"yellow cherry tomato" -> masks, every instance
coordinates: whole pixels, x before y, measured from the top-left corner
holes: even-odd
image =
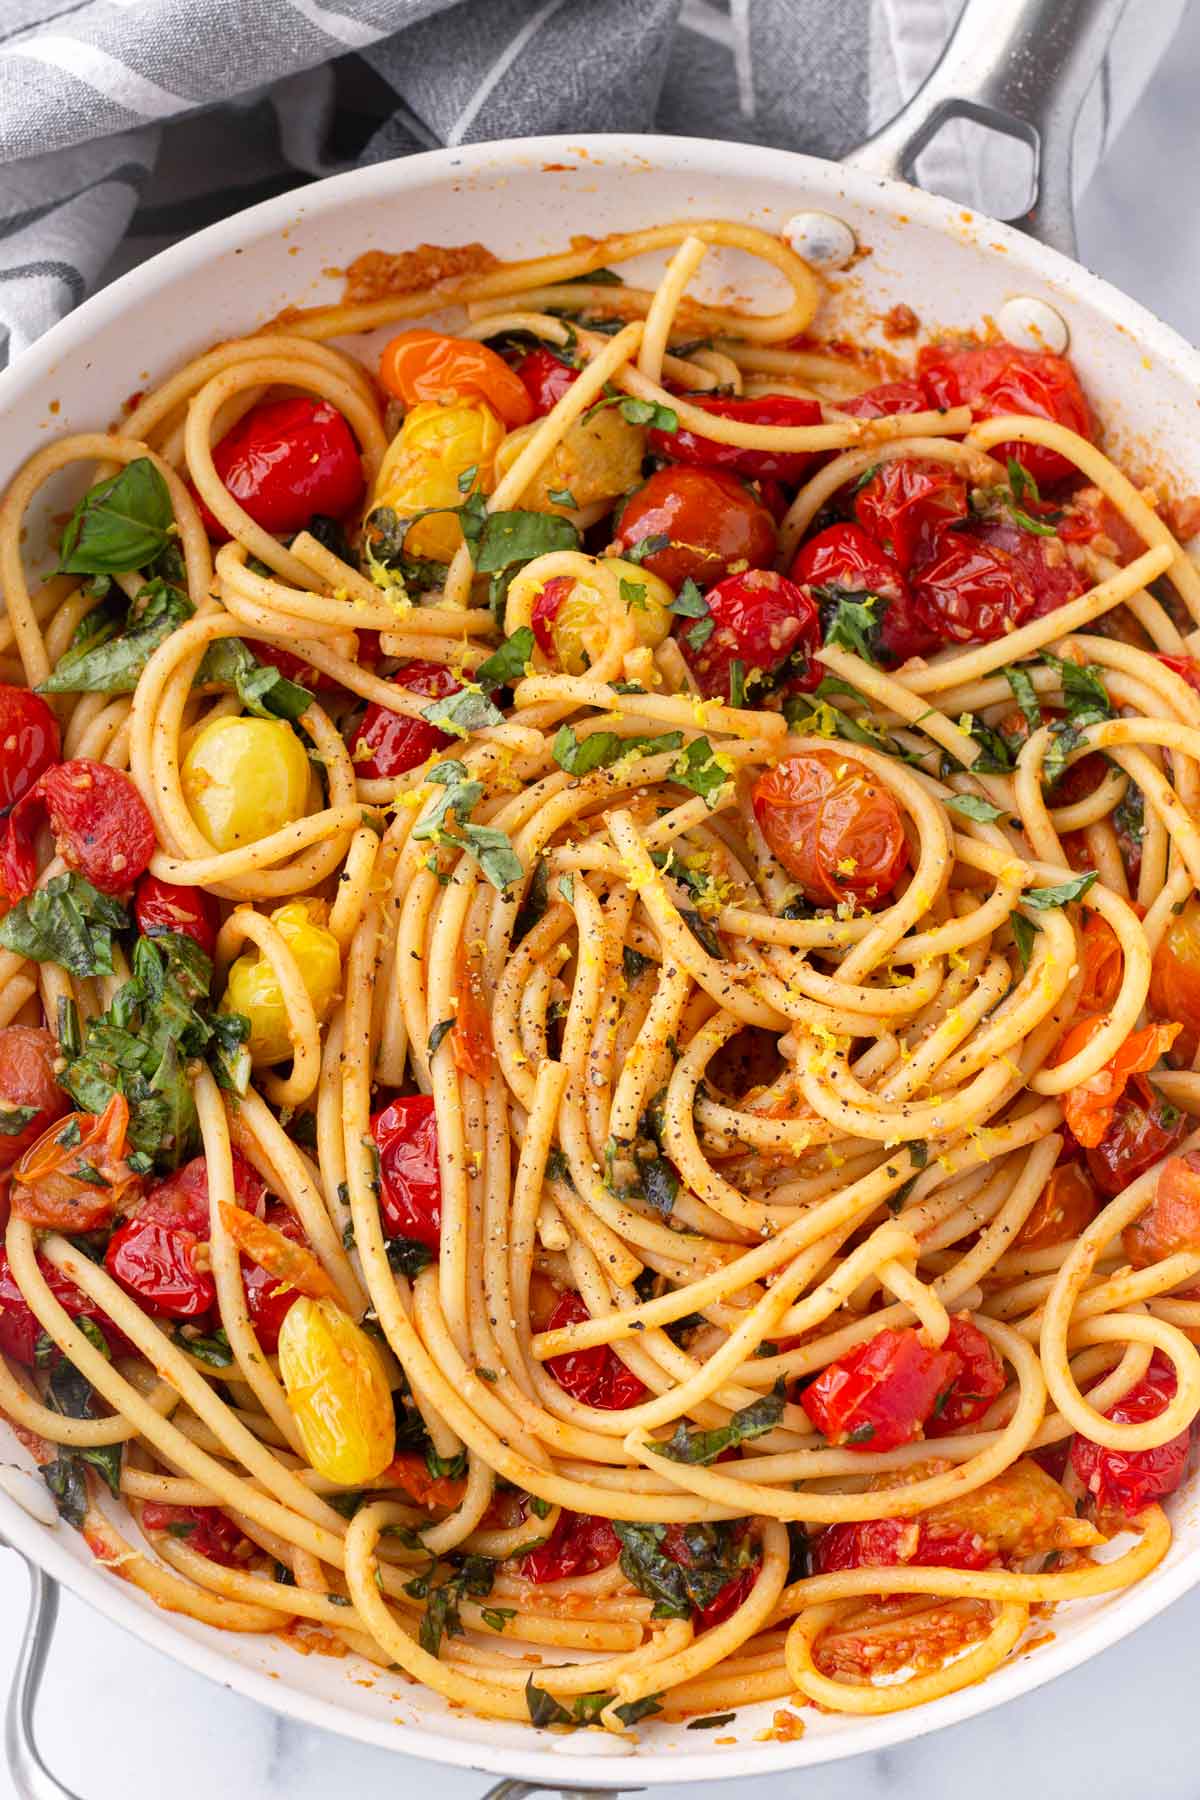
[[[315,1472],[346,1487],[357,1487],[380,1476],[393,1459],[395,1444],[394,1411],[384,1363],[376,1344],[356,1325],[336,1301],[301,1296],[291,1305],[280,1328],[278,1349],[281,1378],[305,1454]]]
[[[373,505],[390,507],[402,519],[430,507],[458,508],[466,498],[457,483],[472,467],[478,471],[472,487],[485,493],[492,491],[494,457],[504,437],[504,427],[494,411],[481,400],[448,403],[424,402],[412,407],[384,457],[375,486]],[[448,562],[463,539],[458,519],[446,513],[421,520],[407,533],[405,549],[410,556]]]
[[[196,822],[218,851],[226,851],[267,836],[304,816],[309,789],[310,771],[307,754],[298,736],[285,721],[243,717],[221,717],[206,725],[195,737],[184,759],[181,772],[184,797]]]
[[[283,995],[270,961],[255,948],[240,955],[230,967],[220,1010],[244,1015],[250,1020],[249,1052],[254,1066],[266,1066],[289,1059],[293,1053]],[[326,908],[322,901],[298,900],[282,906],[269,916],[295,958],[319,1024],[326,1020],[339,994],[341,982],[341,962],[338,941],[325,926]]]
[[[653,649],[670,634],[673,592],[665,582],[641,566],[615,556],[598,560],[596,566],[610,572],[616,587],[615,597],[608,592],[608,584],[577,579],[555,612],[550,629],[556,660],[565,674],[583,675],[603,652],[614,624],[628,616],[634,624],[637,646]]]
[[[517,503],[521,509],[565,513],[573,509],[565,501],[551,496],[569,494],[576,509],[615,499],[639,483],[645,450],[645,430],[625,420],[617,407],[608,406],[572,422],[557,445],[525,489]],[[541,423],[540,419],[508,435],[496,459],[497,479],[505,473]]]

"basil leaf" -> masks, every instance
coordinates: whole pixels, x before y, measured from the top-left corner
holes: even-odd
[[[213,1368],[227,1368],[233,1364],[233,1353],[224,1327],[219,1327],[211,1334],[192,1337],[185,1336],[182,1331],[175,1331],[174,1340],[178,1346],[198,1360]]]
[[[696,619],[706,619],[710,617],[710,609],[707,601],[692,577],[686,577],[668,610],[675,616]]]
[[[990,823],[1003,816],[1004,809],[983,798],[969,794],[956,794],[943,801],[947,809],[980,823]]]
[[[744,708],[746,704],[745,668],[741,659],[734,659],[729,666],[729,705],[734,708]]]
[[[679,427],[678,416],[674,409],[653,402],[632,398],[627,398],[620,402],[618,410],[623,418],[628,422],[669,433],[675,433]]]
[[[465,739],[474,732],[503,722],[503,715],[487,695],[470,688],[464,688],[458,692],[440,698],[422,710],[422,716],[432,724],[453,736]]]
[[[483,1621],[492,1630],[498,1633],[503,1633],[511,1620],[517,1616],[517,1608],[500,1607],[502,1608],[481,1608],[481,1617]]]
[[[1006,667],[1002,672],[1013,693],[1030,733],[1039,729],[1043,721],[1038,698],[1028,671],[1019,667]]]
[[[1041,928],[1018,912],[1012,912],[1009,920],[1023,970],[1028,969],[1032,956],[1034,936],[1040,934]]]
[[[554,504],[573,510],[577,510],[577,501],[569,489],[547,489],[547,498]]]
[[[523,878],[524,868],[506,833],[498,828],[467,823],[462,829],[466,847],[478,862],[485,877],[499,891],[504,892]]]
[[[693,935],[710,956],[717,960],[724,960],[724,951],[716,931],[703,917],[699,912],[693,909],[680,907],[680,916]]]
[[[38,1115],[40,1109],[32,1106],[20,1106],[6,1107],[0,1106],[0,1136],[18,1137]]]
[[[671,779],[704,798],[710,810],[716,806],[716,798],[732,778],[731,772],[722,765],[707,738],[693,739],[671,770]]]
[[[732,1414],[727,1426],[706,1430],[688,1427],[681,1422],[667,1444],[654,1446],[660,1454],[677,1462],[699,1465],[711,1463],[726,1450],[766,1434],[779,1425],[784,1409],[784,1383],[780,1381],[772,1392]]]
[[[852,598],[837,590],[832,590],[836,596],[831,609],[823,618],[823,641],[827,646],[843,647],[859,655],[868,663],[875,664],[879,621],[876,614],[878,597],[868,594],[861,598]],[[826,597],[827,589],[816,589],[818,597]]]
[[[431,1060],[449,1032],[453,1030],[456,1020],[451,1017],[438,1022],[433,1028],[428,1035],[427,1054]]]
[[[582,776],[598,768],[610,766],[627,754],[643,756],[679,749],[683,741],[682,732],[675,731],[656,737],[622,737],[614,732],[593,732],[579,740],[571,727],[564,725],[559,729],[552,746],[553,759],[566,772],[575,776]]]
[[[1039,910],[1051,910],[1081,899],[1092,887],[1098,878],[1097,871],[1087,871],[1064,883],[1054,886],[1026,891],[1021,897],[1021,904]]]
[[[574,524],[560,515],[514,510],[488,514],[482,525],[475,551],[474,562],[478,573],[499,572],[551,552],[579,549],[582,540]]]
[[[658,1156],[644,1165],[642,1172],[642,1190],[647,1201],[660,1217],[669,1218],[672,1214],[680,1183],[679,1178],[671,1164],[664,1156]]]
[[[39,962],[54,962],[79,978],[114,973],[112,957],[113,933],[128,928],[129,919],[124,906],[72,871],[55,877],[12,908],[0,923],[0,945],[18,954]]]
[[[136,615],[131,607],[126,630],[116,637],[101,632],[66,652],[48,678],[35,690],[42,693],[71,693],[94,692],[116,694],[132,692],[151,655],[173,630],[192,616],[195,609],[182,591],[159,579],[143,587],[133,605],[146,598],[144,606]]]
[[[167,484],[151,460],[143,456],[127,464],[119,473],[91,489],[79,502],[64,531],[60,547],[59,572],[85,574],[121,574],[144,567],[165,549],[175,527],[174,515]]]
[[[297,721],[312,702],[313,696],[309,690],[287,678],[271,664],[260,662],[242,641],[236,638],[215,639],[207,648],[194,678],[194,685],[217,684],[234,689],[247,710],[256,717]]]
[[[622,560],[640,565],[649,557],[669,547],[671,541],[669,534],[659,533],[646,536],[622,551]]]
[[[647,588],[644,583],[631,582],[622,577],[619,581],[619,598],[628,611],[635,610],[648,611]]]
[[[388,1240],[385,1247],[389,1266],[392,1270],[413,1279],[434,1261],[434,1253],[431,1248],[419,1240],[406,1237],[397,1237]]]
[[[524,1689],[529,1717],[532,1724],[538,1728],[561,1724],[571,1725],[575,1722],[570,1712],[545,1690],[537,1687],[531,1674]]]
[[[736,1719],[737,1713],[732,1711],[694,1719],[688,1722],[686,1728],[690,1730],[700,1730],[715,1729],[723,1727]]]
[[[482,686],[488,688],[510,685],[523,677],[534,653],[535,643],[534,633],[529,626],[521,626],[508,638],[476,669],[474,679]]]

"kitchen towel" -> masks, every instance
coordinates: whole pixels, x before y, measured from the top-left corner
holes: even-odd
[[[172,241],[247,205],[325,173],[439,146],[553,132],[658,131],[753,141],[836,158],[891,115],[933,66],[962,0],[457,0],[0,0],[0,364],[12,358],[89,293]],[[1091,172],[1172,36],[1186,0],[1129,0],[1104,72],[1081,121],[1076,160],[1081,177]],[[995,150],[952,127],[932,145],[920,170],[926,184],[980,205]]]

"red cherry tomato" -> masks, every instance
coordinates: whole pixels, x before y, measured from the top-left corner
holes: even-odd
[[[950,1331],[943,1347],[958,1357],[962,1367],[944,1402],[926,1424],[926,1435],[931,1438],[949,1435],[961,1430],[979,1420],[1005,1388],[1003,1361],[988,1339],[965,1313],[952,1318]]]
[[[546,347],[538,347],[527,353],[515,366],[517,374],[527,390],[535,417],[547,415],[578,378],[581,371],[564,362]]]
[[[741,1606],[749,1595],[758,1579],[761,1565],[756,1561],[724,1585],[708,1605],[697,1610],[695,1616],[695,1629],[698,1633],[724,1622]]]
[[[611,1565],[620,1555],[621,1545],[610,1520],[602,1516],[573,1514],[564,1510],[560,1513],[550,1537],[546,1543],[529,1552],[520,1560],[519,1571],[522,1579],[540,1584],[572,1576],[592,1574]]]
[[[938,539],[931,558],[913,571],[913,611],[939,646],[949,643],[989,642],[1002,637],[1034,615],[1038,596],[1022,564],[1004,551],[965,533],[946,532]]]
[[[171,1229],[151,1219],[134,1218],[119,1228],[110,1239],[105,1255],[105,1269],[125,1290],[139,1298],[153,1312],[175,1318],[194,1320],[208,1313],[217,1298],[213,1274],[197,1266],[196,1253],[201,1240],[193,1231],[183,1228]]]
[[[0,1028],[0,1123],[9,1126],[0,1137],[0,1171],[11,1167],[53,1122],[69,1110],[69,1100],[55,1078],[54,1067],[59,1055],[57,1043],[50,1032],[40,1027],[15,1024]],[[33,1116],[22,1126],[14,1113],[23,1108],[33,1109]]]
[[[1084,592],[1087,585],[1069,559],[1063,542],[1058,537],[1046,538],[1020,528],[1007,517],[977,519],[965,535],[987,546],[1009,560],[1022,574],[1036,597],[1030,617],[1039,618],[1052,613]],[[1037,511],[1030,501],[1025,510]]]
[[[889,1566],[912,1563],[928,1566],[981,1570],[994,1560],[994,1551],[977,1533],[916,1519],[895,1518],[834,1524],[821,1532],[812,1546],[813,1574],[831,1574],[868,1566]]]
[[[193,939],[208,956],[212,956],[220,923],[219,909],[215,897],[203,889],[179,886],[147,873],[138,884],[135,899],[135,915],[138,931],[144,935],[178,932]]]
[[[814,1425],[832,1443],[874,1452],[890,1450],[917,1438],[936,1407],[939,1398],[963,1372],[963,1362],[952,1350],[930,1348],[915,1328],[886,1329],[826,1367],[799,1395],[800,1403]]]
[[[1156,652],[1158,660],[1178,674],[1196,691],[1200,691],[1200,662],[1190,656],[1177,656]]]
[[[853,417],[868,418],[930,411],[930,403],[919,382],[914,379],[901,379],[896,381],[879,384],[851,398],[837,402],[838,410]]]
[[[945,408],[969,403],[976,417],[989,418],[1014,413],[1053,420],[1087,439],[1092,433],[1090,410],[1073,368],[1065,358],[1048,352],[1022,349],[1006,342],[958,350],[945,346],[927,346],[918,353],[917,373],[932,406]],[[1016,441],[996,446],[991,454],[1003,461],[1009,454],[1040,482],[1063,479],[1075,475],[1076,466],[1050,448]]]
[[[142,1508],[142,1524],[147,1532],[165,1532],[177,1538],[187,1547],[215,1562],[228,1566],[240,1564],[243,1559],[238,1553],[246,1541],[239,1529],[225,1513],[214,1507],[186,1507],[148,1501]]]
[[[818,906],[831,906],[848,899],[874,902],[890,893],[909,860],[899,809],[891,796],[863,766],[838,752],[821,750],[791,756],[759,776],[751,797],[756,819],[772,853],[801,886],[806,897]]]
[[[790,483],[798,482],[814,458],[814,452],[750,449],[719,443],[687,428],[673,432],[651,429],[646,436],[650,454],[676,464],[726,469],[749,478],[769,477]],[[822,414],[819,402],[798,396],[768,394],[746,399],[689,395],[689,403],[715,416],[751,424],[778,427],[806,427],[821,424]]]
[[[647,1389],[637,1376],[632,1373],[609,1345],[598,1345],[547,1359],[546,1366],[560,1387],[573,1398],[586,1405],[605,1410],[621,1410],[638,1404],[647,1397]],[[584,1322],[591,1317],[582,1298],[574,1291],[562,1294],[550,1316],[547,1329],[556,1330],[568,1324]]]
[[[28,1305],[13,1275],[5,1252],[0,1248],[0,1352],[27,1367],[35,1366],[37,1345],[44,1332],[42,1326]],[[53,1265],[39,1256],[38,1268],[54,1296],[72,1318],[90,1320],[102,1329],[110,1349],[117,1354],[131,1353],[133,1348],[97,1305],[86,1296]]]
[[[809,586],[824,611],[831,616],[839,600],[873,601],[878,650],[888,660],[902,661],[931,649],[936,641],[933,634],[915,616],[909,586],[897,563],[855,521],[829,526],[799,547],[790,569],[791,580]]]
[[[741,480],[725,471],[679,465],[655,471],[627,500],[617,521],[617,553],[623,556],[648,540],[666,539],[662,547],[638,552],[645,567],[677,590],[689,576],[705,589],[731,574],[770,566],[776,551],[776,527],[769,511]]]
[[[1170,1151],[1186,1136],[1189,1128],[1186,1116],[1169,1104],[1144,1076],[1134,1076],[1114,1107],[1111,1120],[1098,1144],[1086,1150],[1087,1169],[1098,1190],[1108,1198],[1117,1195]]]
[[[134,1216],[143,1221],[152,1221],[170,1229],[185,1229],[202,1239],[208,1239],[210,1227],[210,1204],[206,1158],[201,1154],[153,1187],[138,1203]],[[245,1157],[235,1149],[231,1152],[236,1202],[245,1210],[261,1216],[267,1187]]]
[[[1134,1519],[1146,1506],[1174,1492],[1185,1478],[1190,1446],[1190,1433],[1187,1428],[1161,1446],[1148,1450],[1129,1452],[1105,1448],[1079,1435],[1072,1442],[1070,1461],[1075,1474],[1096,1503],[1100,1515],[1115,1513]],[[1176,1391],[1177,1381],[1173,1365],[1156,1350],[1144,1378],[1103,1415],[1119,1423],[1141,1423],[1161,1415]]]
[[[380,363],[380,381],[387,391],[408,406],[431,401],[444,401],[455,395],[479,395],[490,405],[510,430],[528,423],[533,415],[533,404],[522,380],[497,353],[482,344],[436,332],[427,328],[412,328],[401,332],[385,346]]]
[[[925,551],[941,528],[968,516],[966,484],[948,465],[905,458],[884,461],[854,496],[854,513],[859,523],[896,561],[904,572],[908,572],[916,558]]]
[[[0,814],[7,813],[49,767],[58,761],[61,752],[59,728],[52,710],[43,698],[29,690],[0,683]]]
[[[783,686],[789,691],[812,691],[819,684],[823,670],[813,655],[821,643],[818,608],[806,590],[771,570],[752,570],[742,575],[729,576],[708,591],[707,601],[713,628],[698,651],[690,647],[688,634],[697,622],[683,619],[678,635],[681,649],[703,695],[733,703],[732,664],[739,661],[748,704],[755,705],[759,694]]]
[[[554,620],[575,584],[574,579],[568,576],[558,576],[547,581],[536,596],[531,613],[531,624],[537,644],[546,656],[553,658],[555,654],[553,627]]]
[[[440,1247],[441,1221],[441,1194],[436,1115],[432,1098],[423,1094],[398,1098],[371,1119],[371,1132],[380,1154],[381,1204],[382,1225],[387,1237],[415,1239],[436,1253]]]
[[[1074,1161],[1063,1161],[1056,1166],[1018,1235],[1014,1246],[1023,1249],[1038,1249],[1069,1241],[1082,1233],[1095,1217],[1099,1205],[1094,1185],[1081,1165]]]
[[[349,743],[356,774],[363,779],[391,778],[421,766],[431,755],[453,743],[452,737],[424,719],[416,719],[388,710],[372,701]],[[434,700],[461,691],[461,684],[445,666],[418,660],[402,664],[389,678],[397,685]]]
[[[360,504],[365,491],[361,454],[345,417],[328,402],[303,395],[263,403],[251,409],[213,449],[213,466],[226,489],[255,522],[273,535],[288,535],[302,530],[316,514],[341,519]],[[202,502],[197,502],[208,536],[216,542],[227,542],[228,534]]]
[[[103,892],[115,895],[129,891],[145,870],[157,845],[153,821],[131,777],[114,768],[88,759],[73,759],[45,771],[11,812],[0,861],[4,887],[10,898],[20,899],[32,892],[37,879],[36,833],[47,812],[57,851],[66,863]]]
[[[1194,1151],[1183,1156],[1168,1159],[1159,1171],[1154,1198],[1142,1214],[1127,1226],[1121,1236],[1124,1254],[1135,1268],[1142,1268],[1180,1252],[1192,1253],[1200,1247],[1200,1157]]]
[[[278,1277],[243,1255],[241,1259],[241,1271],[249,1315],[261,1346],[269,1355],[277,1351],[280,1331],[284,1319],[299,1296],[297,1288],[282,1283]],[[306,1244],[305,1235],[299,1223],[287,1207],[273,1201],[266,1210],[266,1222],[294,1243]]]

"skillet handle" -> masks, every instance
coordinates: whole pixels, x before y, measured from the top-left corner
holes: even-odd
[[[34,1710],[57,1618],[58,1604],[58,1585],[24,1556],[30,1587],[29,1610],[6,1709],[4,1741],[5,1753],[13,1786],[20,1800],[78,1800],[77,1796],[54,1777],[43,1761],[35,1739]]]
[[[1029,145],[1034,157],[1034,201],[1029,213],[1012,221],[1042,243],[1074,259],[1076,243],[1072,177],[1074,131],[1083,102],[1098,74],[1127,0],[966,0],[958,25],[926,83],[890,122],[842,161],[850,168],[912,183],[915,159],[949,119],[968,118]]]

